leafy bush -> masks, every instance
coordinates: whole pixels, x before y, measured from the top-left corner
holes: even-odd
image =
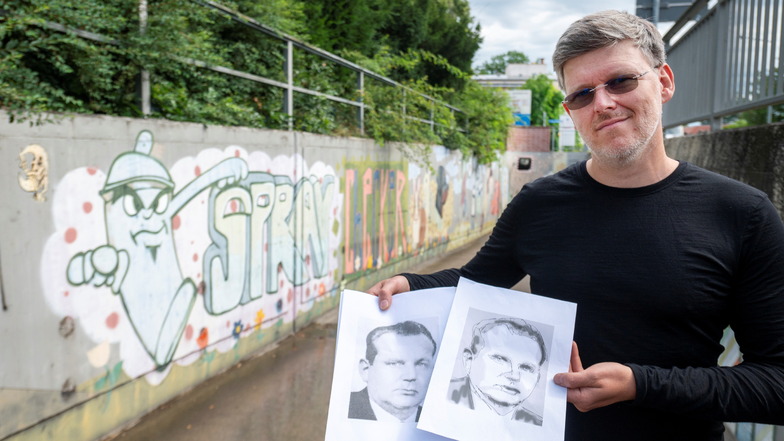
[[[356,107],[303,93],[295,93],[291,122],[284,107],[286,93],[282,88],[205,68],[210,66],[285,83],[285,41],[246,26],[249,17],[302,39],[308,39],[307,4],[301,0],[236,0],[223,2],[224,7],[244,12],[231,16],[215,10],[220,6],[189,0],[147,0],[146,20],[140,20],[138,0],[0,0],[0,106],[8,110],[12,121],[40,124],[49,121],[49,113],[88,113],[142,117],[140,98],[141,71],[150,73],[152,117],[211,124],[280,129],[288,128],[326,134],[360,135]],[[362,46],[362,52],[343,50],[342,56],[382,75],[393,78],[406,87],[400,89],[367,78],[362,96],[357,87],[357,72],[299,49],[293,52],[293,85],[349,100],[362,99],[366,106],[364,134],[380,142],[395,141],[420,146],[411,151],[422,156],[432,143],[476,154],[481,162],[493,161],[497,152],[503,150],[511,114],[504,94],[483,88],[471,80],[469,74],[451,65],[446,57],[417,48],[395,53],[383,44],[393,37],[387,34],[371,48]],[[462,33],[469,48],[477,38],[470,22]],[[368,0],[367,14],[386,0]],[[421,73],[438,72],[440,80],[434,83]],[[443,105],[447,102],[454,103],[463,114]],[[318,38],[329,38],[322,27]],[[437,8],[438,2],[430,2],[429,8]]]

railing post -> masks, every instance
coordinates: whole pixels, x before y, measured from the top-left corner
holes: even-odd
[[[430,120],[431,132],[434,132],[435,123],[434,118],[435,110],[434,112],[435,106],[435,101],[431,99],[430,102]]]
[[[721,130],[722,129],[723,121],[723,117],[713,115],[710,120],[709,123],[710,121],[711,132],[716,132]]]
[[[407,117],[407,106],[406,97],[407,99],[406,89],[402,89],[403,97],[402,101],[403,105],[402,111],[404,118]]]
[[[360,104],[358,107],[358,121],[360,133],[365,134],[364,123],[364,112],[365,108],[364,101],[364,92],[365,94],[364,86],[364,71],[358,71],[358,78],[357,76],[359,95],[359,100]]]
[[[8,310],[8,306],[6,302],[4,287],[2,278],[2,274],[0,271],[0,303],[2,304],[2,308],[3,312]],[[0,268],[2,268],[2,266],[0,263]]]
[[[285,92],[284,112],[286,112],[288,121],[288,130],[293,130],[293,44],[289,39],[287,41],[285,61],[286,79],[287,86]]]
[[[150,74],[148,70],[142,68],[140,72],[141,106],[142,113],[145,117],[151,115],[151,103],[150,80]],[[144,35],[146,33],[148,13],[147,8],[147,0],[139,0],[139,12],[140,34]]]

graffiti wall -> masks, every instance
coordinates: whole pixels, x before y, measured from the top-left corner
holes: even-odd
[[[289,334],[338,304],[340,289],[369,287],[387,270],[401,268],[423,256],[444,252],[487,233],[509,198],[509,174],[501,164],[482,165],[438,146],[424,163],[413,163],[388,146],[382,148],[365,139],[326,137],[300,133],[205,127],[197,125],[103,117],[77,117],[41,127],[1,124],[0,214],[4,227],[0,244],[0,338],[4,351],[0,361],[0,439],[95,439],[139,416]]]
[[[397,260],[417,255],[435,247],[460,244],[470,237],[477,237],[475,233],[490,228],[509,198],[508,171],[497,164],[479,165],[473,160],[464,160],[460,154],[437,148],[434,163],[426,165],[412,163],[346,162],[344,175],[345,201],[342,221],[343,225],[344,275],[353,275],[380,269]]]
[[[297,310],[308,309],[315,298],[336,292],[337,255],[338,233],[333,214],[339,211],[341,202],[334,170],[320,162],[310,166],[301,158],[281,156],[273,159],[263,152],[249,152],[238,146],[200,150],[196,156],[179,159],[169,169],[152,155],[153,133],[143,130],[130,150],[115,157],[107,171],[85,166],[66,172],[52,197],[54,231],[45,243],[40,266],[44,295],[54,313],[74,319],[97,344],[86,353],[92,367],[103,368],[110,358],[111,344],[117,343],[123,371],[130,377],[144,376],[153,383],[168,375],[168,366],[174,359],[183,364],[192,363],[199,351],[213,345],[218,350],[230,350],[238,338],[272,320],[290,321]],[[294,288],[304,288],[304,295],[295,299]],[[294,172],[298,163],[303,164],[301,178]]]

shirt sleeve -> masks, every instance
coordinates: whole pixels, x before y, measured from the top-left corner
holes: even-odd
[[[735,287],[730,306],[731,315],[730,323],[743,356],[742,363],[731,367],[698,367],[666,368],[628,364],[634,373],[637,388],[636,405],[691,413],[697,416],[731,422],[744,421],[784,425],[784,225],[776,210],[767,198],[763,198],[750,217],[743,235]]]

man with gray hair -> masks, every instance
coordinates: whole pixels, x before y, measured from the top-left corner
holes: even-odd
[[[489,411],[499,416],[518,421],[522,421],[541,426],[543,417],[536,410],[526,408],[524,402],[531,394],[541,378],[541,367],[548,357],[544,340],[539,330],[524,320],[517,318],[500,317],[482,320],[474,325],[471,340],[461,355],[466,377],[452,379],[448,392],[448,398],[453,402],[467,407],[471,409]]]
[[[764,192],[666,155],[661,116],[663,106],[675,93],[675,77],[666,61],[662,38],[653,24],[624,12],[606,11],[588,16],[570,25],[558,42],[552,61],[566,95],[563,105],[591,152],[590,159],[526,185],[505,209],[486,244],[466,266],[427,275],[401,274],[377,283],[368,292],[379,297],[379,308],[388,309],[395,293],[425,288],[455,285],[461,276],[483,283],[509,288],[526,275],[530,275],[532,292],[578,304],[570,372],[555,374],[554,382],[567,389],[566,440],[589,440],[722,440],[723,421],[742,421],[784,425],[784,223]],[[723,332],[729,325],[734,331],[744,361],[733,367],[717,367]]]

